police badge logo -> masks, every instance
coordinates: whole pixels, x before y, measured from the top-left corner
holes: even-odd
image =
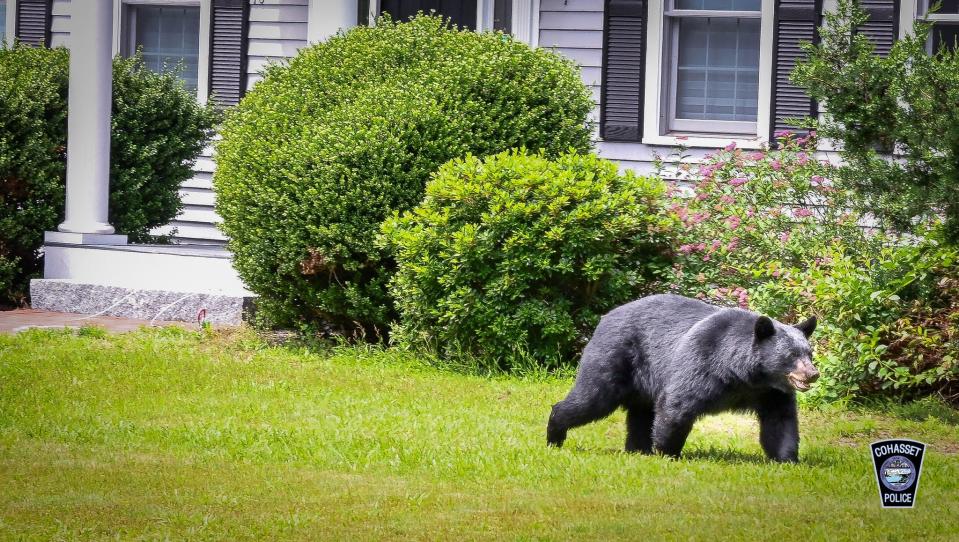
[[[901,439],[892,439],[873,443],[870,447],[876,472],[882,507],[887,508],[910,508],[914,506],[923,459],[926,445],[916,441]]]

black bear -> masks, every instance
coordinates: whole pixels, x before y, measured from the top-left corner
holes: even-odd
[[[806,391],[818,377],[808,339],[816,327],[815,316],[793,327],[746,310],[716,307],[695,299],[669,294],[645,297],[614,309],[602,318],[581,357],[575,384],[566,398],[553,406],[547,429],[548,444],[562,447],[568,430],[608,416],[621,405],[627,412],[626,450],[650,453],[654,450],[678,458],[695,420],[702,415],[729,410],[750,410],[758,413],[761,445],[769,458],[779,461],[797,462],[799,436],[795,390]]]

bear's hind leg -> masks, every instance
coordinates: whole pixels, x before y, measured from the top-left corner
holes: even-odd
[[[547,428],[547,443],[551,446],[561,447],[566,439],[568,430],[607,417],[622,404],[620,394],[599,388],[593,388],[589,391],[582,387],[576,386],[564,400],[554,405],[552,409]]]
[[[625,448],[626,452],[638,452],[646,454],[652,453],[653,442],[652,437],[654,418],[654,412],[651,407],[642,405],[631,405],[627,410],[626,424],[627,428],[627,434]]]
[[[769,391],[760,399],[757,409],[760,426],[760,442],[768,458],[779,462],[798,462],[798,455],[799,434],[798,427],[798,412],[794,395],[778,391]]]

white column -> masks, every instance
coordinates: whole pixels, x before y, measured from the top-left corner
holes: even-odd
[[[112,80],[113,0],[85,0],[71,3],[71,30],[69,76],[66,197],[66,220],[57,228],[62,232],[85,234],[113,234],[115,229],[108,223]]]
[[[357,25],[358,21],[358,0],[309,0],[307,39],[311,44],[323,41],[334,35],[341,29],[347,30]]]

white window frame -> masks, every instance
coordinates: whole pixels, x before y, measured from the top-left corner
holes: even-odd
[[[197,98],[200,103],[205,104],[209,97],[209,74],[211,11],[211,0],[114,0],[114,31],[113,54],[129,54],[132,35],[130,31],[130,18],[127,12],[127,6],[136,6],[140,5],[149,6],[195,7],[200,7],[198,63]]]
[[[12,46],[14,42],[15,38],[16,18],[17,0],[6,0],[6,9],[5,20],[0,21],[0,24],[4,25],[5,33],[5,38],[7,45]]]
[[[732,141],[742,148],[758,148],[767,141],[770,128],[770,113],[773,64],[773,46],[774,0],[761,0],[760,19],[760,48],[758,102],[757,119],[755,123],[755,132],[744,133],[712,131],[670,131],[669,122],[671,105],[669,98],[671,72],[669,56],[673,48],[664,41],[670,38],[667,21],[666,12],[671,0],[649,0],[649,20],[647,26],[647,48],[645,71],[643,134],[642,143],[654,145],[683,145],[691,147],[715,147],[724,146]],[[756,12],[738,12],[726,11],[724,15],[747,13],[754,17]],[[701,121],[708,124],[712,121]]]

